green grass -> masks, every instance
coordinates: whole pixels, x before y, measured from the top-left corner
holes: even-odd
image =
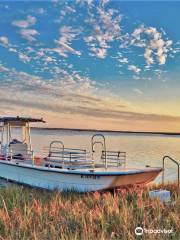
[[[118,239],[122,240],[147,239],[151,240],[156,239],[180,239],[180,200],[177,194],[177,186],[174,184],[168,184],[164,187],[172,192],[172,202],[169,204],[163,204],[157,199],[152,200],[148,196],[148,187],[143,192],[137,188],[132,188],[128,190],[123,189],[117,193],[113,194],[109,192],[99,193],[80,194],[72,192],[64,192],[60,193],[56,191],[53,192],[40,190],[19,186],[13,186],[0,189],[0,239],[10,239],[14,240],[19,239],[38,239],[43,240],[48,239],[52,240],[57,239],[81,239],[85,240],[92,239]],[[173,229],[173,234],[144,234],[143,237],[137,237],[134,232],[136,226],[141,226],[150,229]],[[154,186],[150,189],[160,188],[161,186]]]

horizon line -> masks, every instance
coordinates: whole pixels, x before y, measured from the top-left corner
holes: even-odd
[[[61,128],[55,127],[57,128],[51,127],[31,127],[32,129],[47,130],[63,130],[74,131],[91,132],[101,132],[118,133],[127,133],[132,134],[130,133],[135,134],[152,134],[156,135],[160,134],[165,135],[180,135],[180,132],[169,132],[153,131],[137,131],[121,130],[113,130],[103,129],[105,130],[101,129],[86,129],[70,128]]]

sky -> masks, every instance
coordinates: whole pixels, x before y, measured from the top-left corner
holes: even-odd
[[[46,120],[45,126],[49,127],[116,130],[139,131],[155,131],[180,132],[180,30],[179,26],[180,20],[180,1],[152,1],[84,0],[54,1],[0,1],[0,115],[42,117]]]

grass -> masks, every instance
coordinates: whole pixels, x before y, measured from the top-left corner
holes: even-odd
[[[0,239],[10,239],[14,240],[19,239],[23,240],[31,239],[44,240],[48,239],[52,240],[59,239],[81,239],[86,240],[91,239],[95,240],[108,239],[134,240],[135,239],[147,239],[151,240],[156,239],[180,239],[180,199],[177,194],[177,185],[173,184],[168,184],[164,187],[172,192],[172,201],[168,204],[163,204],[157,199],[150,199],[148,196],[148,187],[143,192],[136,188],[132,188],[128,190],[123,189],[117,193],[113,194],[109,192],[101,193],[96,192],[87,194],[80,194],[73,192],[64,192],[60,193],[56,191],[51,192],[19,186],[13,186],[6,188],[0,188]],[[134,231],[137,226],[141,226],[150,229],[173,229],[173,234],[144,234],[140,237],[135,235]],[[151,189],[160,188],[161,186],[150,186]]]

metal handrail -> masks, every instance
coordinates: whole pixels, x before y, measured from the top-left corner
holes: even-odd
[[[164,172],[165,168],[164,170],[165,163],[165,159],[169,159],[170,160],[176,164],[178,168],[178,190],[180,187],[180,163],[178,162],[174,159],[169,156],[168,157],[167,155],[163,157],[163,166],[162,179],[162,183],[164,186]]]
[[[52,141],[50,144],[49,150],[50,149],[55,147],[52,147],[52,145],[58,143],[56,144],[60,144],[62,149],[64,149],[64,143],[61,141]]]
[[[58,161],[62,161],[64,163],[68,161],[69,159],[69,162],[73,162],[78,160],[79,161],[86,161],[87,159],[87,154],[89,154],[90,153],[85,150],[87,149],[71,148],[65,148],[63,142],[59,141],[54,141],[50,143],[49,153],[48,157],[53,161],[60,157],[59,156],[60,154],[62,158]],[[55,147],[52,145],[56,143],[60,143],[61,145],[61,147]]]
[[[61,151],[62,156],[62,160],[64,163],[64,143],[61,141],[53,141],[50,143],[49,150],[49,155],[48,155],[50,158],[53,152],[52,149],[53,148],[53,144],[60,144],[61,148],[59,149],[62,149],[62,153]]]
[[[125,168],[126,164],[126,152],[116,151],[106,151],[106,154],[103,150],[102,152],[102,157],[100,158],[104,159],[105,157],[105,153],[106,155],[107,163],[113,164],[112,163],[118,164],[116,165],[119,166],[123,165]]]
[[[103,150],[105,153],[105,167],[107,170],[107,166],[106,151],[106,143],[105,136],[103,134],[97,133],[99,134],[94,134],[91,139],[92,154],[92,158],[93,160],[93,155],[95,151],[94,150],[94,145],[98,143],[98,144],[101,143]],[[94,141],[95,136],[96,137],[101,137],[103,140],[103,142],[98,141]],[[95,162],[94,165],[95,167]]]

